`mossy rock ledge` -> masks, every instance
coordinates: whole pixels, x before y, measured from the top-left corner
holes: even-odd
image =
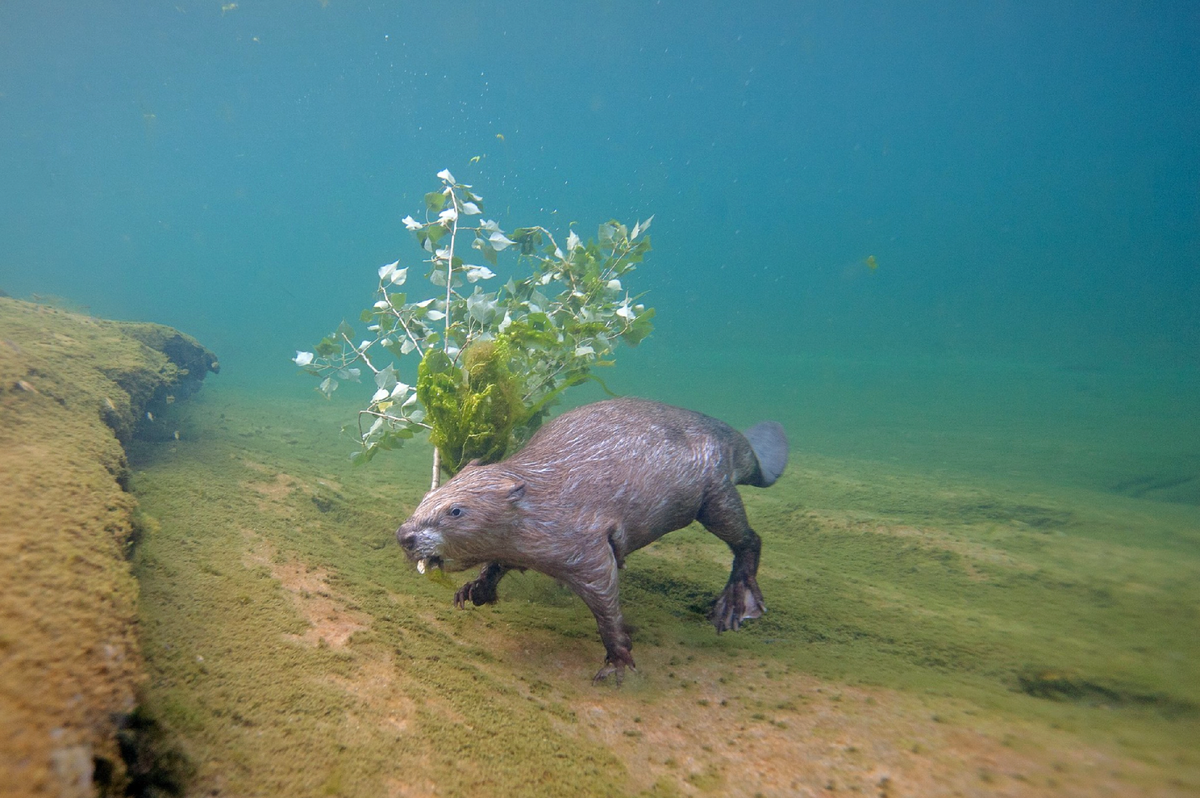
[[[123,488],[128,470],[122,444],[137,436],[173,438],[178,430],[169,429],[170,405],[197,391],[207,373],[220,368],[214,355],[192,338],[162,325],[108,321],[0,296],[0,650],[0,794],[72,796],[121,793],[130,776],[119,754],[118,735],[133,713],[143,670],[136,629],[138,588],[126,559],[135,536],[134,500]]]

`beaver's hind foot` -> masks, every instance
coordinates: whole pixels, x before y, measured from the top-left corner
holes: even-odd
[[[593,685],[607,680],[610,675],[615,674],[615,685],[619,686],[623,683],[625,669],[627,666],[632,673],[637,671],[634,661],[628,648],[618,647],[607,655],[605,664],[593,678]]]
[[[759,589],[753,576],[746,575],[739,577],[732,577],[721,595],[717,598],[709,615],[709,619],[714,625],[718,633],[731,630],[738,631],[743,621],[760,617],[767,611]]]

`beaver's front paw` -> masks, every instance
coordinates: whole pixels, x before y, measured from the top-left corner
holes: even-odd
[[[605,664],[597,673],[593,679],[593,685],[606,680],[611,675],[615,674],[615,685],[620,686],[623,681],[625,668],[628,667],[630,671],[636,672],[634,661],[628,648],[617,647],[606,656]]]
[[[756,585],[750,584],[743,579],[730,582],[714,604],[708,617],[718,632],[739,629],[742,621],[760,617],[767,610]]]
[[[465,607],[468,600],[476,606],[480,606],[484,604],[494,603],[498,600],[497,585],[510,568],[495,562],[484,565],[476,579],[463,585],[456,593],[454,599],[455,606],[461,609]]]
[[[468,601],[477,606],[494,603],[498,600],[498,596],[495,582],[482,577],[465,584],[455,593],[454,604],[459,609],[465,608]]]

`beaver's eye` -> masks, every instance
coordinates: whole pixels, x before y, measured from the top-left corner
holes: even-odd
[[[452,517],[460,517],[463,513],[463,509],[459,506],[452,506],[448,513]]]

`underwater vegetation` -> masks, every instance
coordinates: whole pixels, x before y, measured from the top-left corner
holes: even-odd
[[[483,215],[483,199],[445,169],[437,175],[443,187],[424,196],[427,221],[403,220],[427,256],[429,281],[440,293],[416,302],[397,289],[407,283],[409,270],[397,261],[380,267],[376,301],[359,315],[370,336],[355,345],[356,330],[344,321],[309,352],[298,351],[293,362],[322,381],[317,389],[328,399],[343,381],[358,382],[364,368],[374,375],[376,390],[367,407],[359,412],[357,462],[367,462],[379,452],[395,448],[421,431],[429,431],[435,443],[432,485],[476,457],[486,462],[497,460],[532,434],[563,390],[592,378],[592,367],[612,365],[611,354],[619,341],[635,346],[651,332],[654,309],[643,306],[623,282],[651,248],[647,231],[653,217],[628,228],[615,220],[599,225],[597,239],[584,242],[572,229],[561,246],[546,227],[517,228],[508,235],[494,220],[467,221]],[[514,274],[498,291],[486,292],[481,284],[497,278],[499,254],[508,251],[517,254],[517,268],[528,267],[527,275]],[[416,389],[402,381],[396,365],[411,353],[420,360]],[[470,233],[472,247],[490,266],[468,264],[463,259],[464,237]]]

